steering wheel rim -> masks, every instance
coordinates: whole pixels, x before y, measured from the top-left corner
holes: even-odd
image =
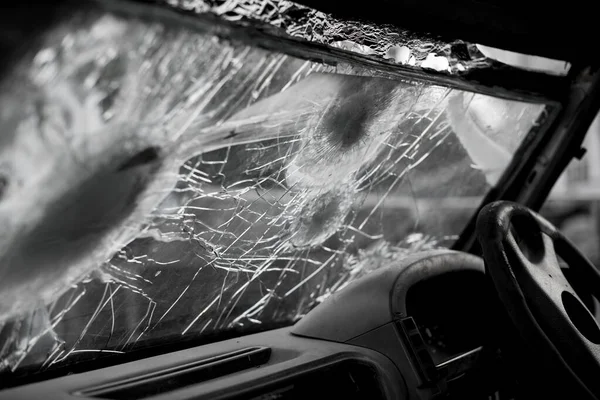
[[[595,320],[561,270],[557,252],[574,273],[583,278],[588,284],[591,294],[600,299],[600,274],[590,261],[578,251],[576,247],[550,223],[538,214],[521,205],[504,200],[486,205],[477,216],[477,234],[483,253],[487,273],[490,277],[498,296],[525,345],[538,360],[546,381],[552,385],[560,385],[560,389],[570,394],[577,393],[577,398],[600,399],[600,328]]]

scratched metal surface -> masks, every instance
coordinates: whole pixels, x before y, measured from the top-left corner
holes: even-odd
[[[59,367],[75,361],[126,352],[160,343],[235,331],[241,333],[295,322],[329,295],[355,279],[415,251],[451,245],[480,199],[497,179],[518,146],[543,111],[544,106],[500,100],[423,83],[367,77],[368,72],[351,66],[324,65],[172,26],[121,18],[97,12],[80,12],[52,31],[0,85],[0,335],[0,371],[7,376]]]

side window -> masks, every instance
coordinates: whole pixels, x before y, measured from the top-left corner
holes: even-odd
[[[600,270],[600,114],[598,114],[590,127],[583,144],[587,151],[582,160],[573,159],[556,183],[540,212],[547,219],[552,223]],[[600,301],[591,294],[585,282],[565,268],[564,274],[579,294],[595,316],[596,320],[600,322]]]
[[[573,159],[555,185],[540,213],[551,222],[581,250],[596,266],[600,269],[600,113],[591,125],[584,142],[584,147],[588,150],[582,160]]]

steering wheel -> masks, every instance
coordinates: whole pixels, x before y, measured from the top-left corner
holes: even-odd
[[[559,263],[559,257],[563,260],[572,276],[577,276],[585,283],[586,291],[600,300],[600,275],[592,263],[576,249],[574,245],[544,218],[522,205],[505,201],[499,201],[485,206],[477,216],[477,235],[482,248],[487,273],[514,328],[515,336],[521,341],[521,347],[527,351],[528,366],[520,369],[530,376],[524,379],[534,378],[540,389],[548,389],[548,393],[561,394],[568,399],[600,399],[600,328],[593,316],[582,300],[582,290],[575,291],[573,281],[564,275]]]

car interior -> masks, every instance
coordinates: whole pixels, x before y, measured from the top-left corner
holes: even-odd
[[[497,0],[340,2],[331,0],[64,0],[49,2],[31,1],[3,6],[0,22],[0,399],[215,400],[320,399],[485,400],[558,398],[600,400],[600,268],[539,211],[568,164],[586,156],[584,138],[600,109],[600,57],[594,53],[594,15],[584,3],[554,7]]]

